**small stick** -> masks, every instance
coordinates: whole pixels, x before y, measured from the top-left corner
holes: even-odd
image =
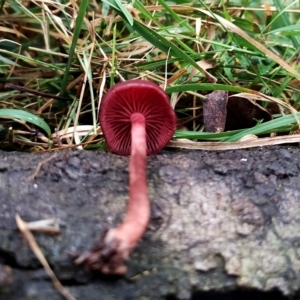
[[[30,231],[34,231],[45,232],[55,234],[60,233],[59,222],[59,220],[57,219],[44,219],[46,220],[35,221],[27,223],[28,228]]]
[[[34,173],[27,178],[27,181],[30,181],[34,179],[38,174],[42,166],[51,160],[56,157],[56,153],[46,159],[38,163],[38,164]]]
[[[6,83],[5,85],[5,89],[14,89],[19,91],[24,92],[30,93],[35,95],[40,96],[47,98],[53,98],[57,100],[66,101],[70,101],[73,99],[66,97],[60,96],[49,93],[39,91],[21,86],[9,83]]]
[[[27,223],[22,220],[18,214],[15,217],[18,228],[34,253],[37,258],[42,265],[52,281],[54,285],[61,294],[68,300],[76,300],[69,292],[60,282],[50,267],[43,253],[39,247],[33,235],[29,229]]]

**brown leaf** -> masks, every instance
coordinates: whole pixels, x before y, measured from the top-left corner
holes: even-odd
[[[216,64],[211,62],[207,60],[203,60],[201,61],[196,62],[202,69],[206,76],[206,77],[210,82],[215,83],[217,82],[217,78],[215,77],[206,70],[215,67]],[[186,81],[188,81],[200,71],[195,68],[193,68],[188,77]]]
[[[207,132],[223,132],[224,130],[226,119],[226,108],[228,97],[228,92],[224,91],[215,91],[210,93],[204,101],[203,99],[203,112],[204,126]]]

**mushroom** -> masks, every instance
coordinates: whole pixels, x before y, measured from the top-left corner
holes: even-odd
[[[115,274],[119,275],[124,274],[127,270],[125,263],[128,258],[130,253],[144,233],[147,227],[150,216],[150,205],[147,190],[146,165],[146,156],[160,152],[172,137],[176,126],[176,119],[175,114],[169,103],[169,99],[165,92],[155,84],[151,82],[142,80],[131,80],[117,84],[107,92],[102,101],[99,115],[101,127],[108,146],[112,152],[121,155],[130,155],[129,170],[129,201],[127,207],[126,215],[123,222],[116,228],[108,230],[103,237],[100,244],[93,249],[89,256],[85,260],[89,268],[99,270],[103,273],[108,274]]]

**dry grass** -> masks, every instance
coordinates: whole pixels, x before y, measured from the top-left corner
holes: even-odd
[[[183,1],[176,5],[161,0],[157,2],[136,0],[133,4],[125,4],[120,1],[67,1],[35,0],[22,1],[8,0],[2,2],[0,23],[0,148],[32,151],[45,151],[75,147],[90,149],[104,148],[104,144],[97,118],[101,100],[106,91],[117,82],[137,78],[154,81],[169,93],[172,105],[178,115],[178,134],[182,138],[201,140],[236,141],[232,137],[236,132],[225,132],[221,136],[203,133],[202,100],[206,94],[216,90],[226,90],[232,93],[247,93],[251,99],[266,107],[272,102],[278,105],[274,120],[260,129],[260,120],[255,128],[256,136],[268,132],[283,132],[287,134],[296,128],[300,101],[299,60],[300,40],[297,34],[300,30],[299,20],[300,8],[278,0],[273,5],[261,4],[259,0],[246,5],[244,1],[226,2],[226,7],[218,1],[200,1],[193,4]],[[284,119],[284,114],[294,114],[295,119]],[[239,137],[244,135],[239,129]],[[249,130],[244,134],[253,134]],[[283,117],[282,122],[277,121]]]

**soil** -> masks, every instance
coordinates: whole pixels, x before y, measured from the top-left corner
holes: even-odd
[[[58,217],[61,227],[61,234],[34,233],[37,242],[57,276],[76,299],[92,300],[159,299],[169,300],[174,299],[286,299],[297,299],[300,289],[300,149],[295,146],[282,146],[230,151],[166,151],[148,158],[147,170],[152,217],[145,235],[133,252],[128,263],[128,271],[125,277],[108,277],[100,274],[87,272],[84,267],[75,265],[71,254],[82,253],[92,247],[105,229],[116,226],[122,221],[128,196],[128,158],[103,152],[70,151],[53,153],[33,154],[10,152],[1,152],[0,171],[0,300],[62,299],[37,259],[17,229],[15,215],[28,222]],[[36,171],[39,163],[45,161],[31,181],[30,176]]]

